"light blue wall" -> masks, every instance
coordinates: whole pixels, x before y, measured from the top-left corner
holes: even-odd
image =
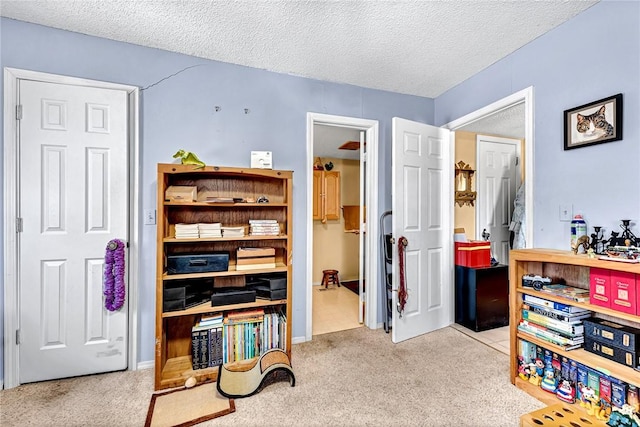
[[[434,100],[305,79],[252,69],[101,39],[5,19],[0,19],[0,65],[145,87],[184,68],[199,65],[141,92],[141,209],[155,208],[155,164],[171,161],[171,155],[180,147],[197,152],[207,163],[234,166],[248,166],[250,150],[273,150],[275,168],[294,170],[294,259],[303,260],[306,246],[305,165],[306,112],[315,112],[380,120],[380,212],[390,207],[391,116],[396,116],[440,126],[526,87],[534,85],[535,119],[534,246],[566,249],[569,236],[568,223],[558,221],[558,204],[573,204],[575,212],[585,213],[588,223],[617,229],[619,218],[631,218],[640,224],[640,192],[637,188],[640,157],[640,3],[603,1]],[[563,110],[621,92],[624,97],[624,140],[563,152],[562,115]],[[140,324],[139,361],[153,359],[154,315],[155,227],[141,225]],[[304,261],[294,264],[293,337],[304,337],[306,292],[303,285],[306,274]],[[215,105],[223,107],[220,113],[212,112]],[[249,108],[252,113],[244,115],[243,108]],[[0,276],[5,267],[0,263]]]
[[[306,179],[306,113],[312,112],[379,120],[380,143],[379,158],[381,173],[378,184],[381,212],[389,208],[390,198],[391,117],[398,116],[425,123],[433,123],[434,103],[431,99],[323,82],[206,60],[78,34],[1,18],[1,62],[2,66],[146,87],[141,94],[140,124],[141,160],[141,190],[140,209],[154,209],[156,205],[156,163],[173,162],[172,156],[178,148],[194,151],[208,164],[248,167],[251,150],[269,150],[273,152],[274,168],[294,171],[294,257],[293,337],[304,337],[306,328],[305,252],[306,248]],[[139,286],[139,361],[153,360],[155,309],[155,226],[141,225],[141,252]],[[178,71],[194,66],[153,86],[149,86]],[[214,113],[214,106],[221,106],[220,112]]]
[[[635,222],[633,229],[636,235],[640,234],[640,197],[638,169],[640,162],[640,1],[604,1],[596,5],[437,98],[435,124],[442,125],[525,88],[534,86],[534,239],[533,246],[563,249],[569,249],[570,235],[569,222],[559,222],[559,204],[573,204],[573,212],[584,214],[591,234],[593,225],[605,226],[607,238],[612,230],[619,230],[620,219],[627,218]],[[565,151],[563,147],[563,111],[613,95],[623,93],[623,140]]]

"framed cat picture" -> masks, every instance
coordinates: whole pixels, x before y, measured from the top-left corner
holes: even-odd
[[[564,111],[564,150],[567,150],[602,143],[620,140],[622,139],[622,93],[606,98]]]

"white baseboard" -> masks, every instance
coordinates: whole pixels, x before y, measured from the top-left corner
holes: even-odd
[[[154,368],[154,361],[152,360],[148,360],[150,361],[144,361],[140,362],[137,364],[137,368],[138,370],[145,369],[150,369]]]
[[[300,336],[302,337],[293,337],[292,340],[292,344],[298,344],[306,342],[306,337],[304,336]]]

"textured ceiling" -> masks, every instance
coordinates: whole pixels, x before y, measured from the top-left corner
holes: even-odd
[[[106,0],[95,1],[83,0],[0,0],[0,16],[72,31],[205,58],[321,80],[434,98],[596,3],[592,0],[430,1],[407,0],[373,1],[306,1]]]

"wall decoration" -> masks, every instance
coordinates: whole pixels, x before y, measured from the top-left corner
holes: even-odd
[[[591,145],[620,140],[622,139],[622,118],[623,114],[622,105],[622,93],[564,111],[564,149],[566,150]]]

